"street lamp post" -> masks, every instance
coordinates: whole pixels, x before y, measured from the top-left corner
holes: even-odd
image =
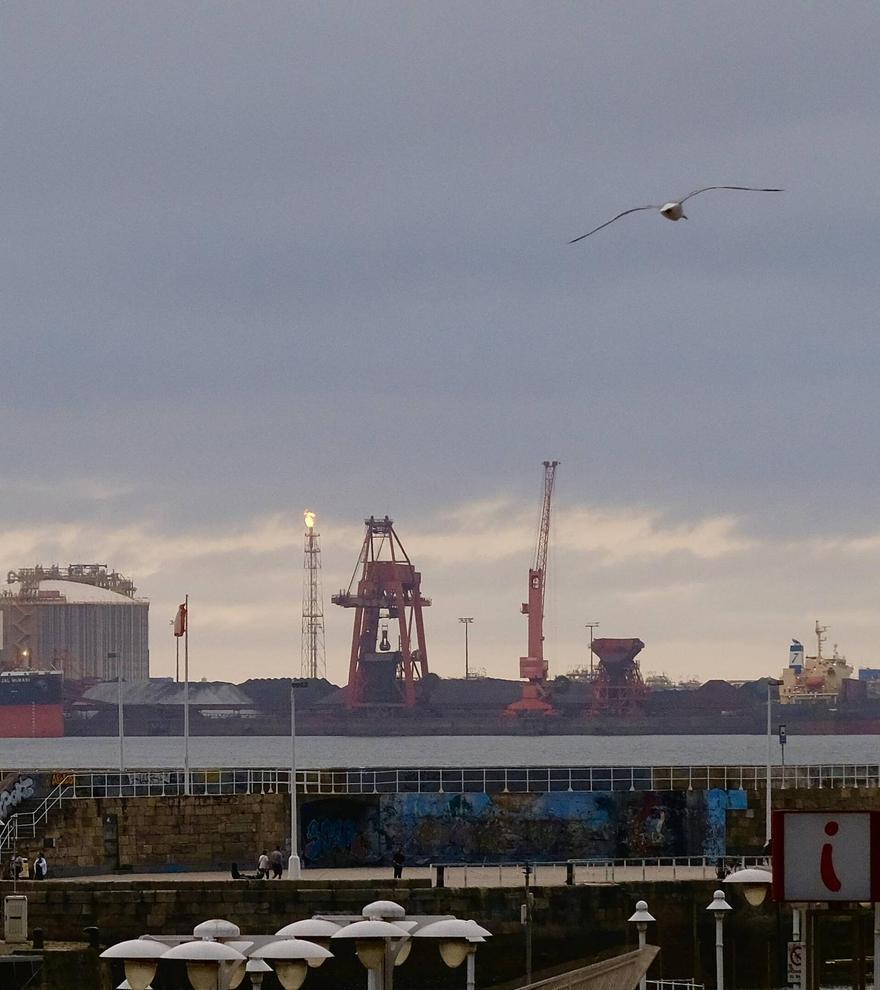
[[[397,955],[409,937],[408,931],[391,922],[375,919],[354,922],[345,926],[331,936],[331,940],[351,938],[355,940],[355,950],[358,958],[371,975],[369,981],[371,986],[378,986],[378,990],[391,990],[393,983],[393,971]]]
[[[705,910],[712,912],[715,918],[716,979],[716,990],[724,990],[723,928],[724,913],[731,910],[731,906],[725,901],[723,890],[715,890],[712,901]]]
[[[284,990],[298,990],[306,978],[309,968],[320,966],[327,958],[332,958],[332,954],[329,950],[311,942],[294,938],[290,938],[272,942],[255,950],[250,954],[253,959],[268,960],[274,964],[275,975]]]
[[[785,789],[785,746],[787,742],[787,727],[785,723],[780,723],[778,726],[778,735],[781,753],[782,783],[782,789]]]
[[[432,938],[438,941],[440,954],[447,966],[454,969],[466,960],[466,982],[467,990],[475,990],[475,957],[478,944],[486,941],[484,937],[492,934],[472,920],[447,919],[428,924],[416,930],[415,937]]]
[[[880,902],[876,902],[873,906],[873,986],[880,989]]]
[[[465,638],[465,680],[469,679],[469,666],[468,643],[468,628],[471,623],[473,623],[473,617],[459,617],[459,622],[464,624]]]
[[[120,654],[117,652],[108,652],[107,656],[108,661],[113,660],[116,666],[117,694],[118,722],[119,752],[119,766],[120,774],[124,773],[125,765],[124,728],[124,712],[122,678],[122,667]],[[120,789],[122,785],[122,780],[120,776]]]
[[[329,946],[339,947],[341,939],[353,940],[356,954],[369,973],[367,983],[369,990],[392,990],[394,969],[409,957],[413,933],[434,940],[446,965],[454,968],[467,961],[467,990],[474,990],[474,957],[477,946],[492,934],[472,920],[463,921],[451,916],[406,916],[405,908],[394,902],[380,899],[365,906],[359,916],[334,915],[335,921],[319,915],[287,925],[273,935],[255,934],[242,937],[238,926],[224,919],[210,919],[195,926],[191,935],[148,935],[114,945],[101,954],[102,958],[124,963],[127,981],[122,985],[133,990],[148,990],[162,959],[186,963],[188,981],[195,990],[236,990],[249,976],[252,987],[261,987],[264,975],[271,971],[284,990],[299,990],[310,968],[317,968],[333,956]]]
[[[236,949],[219,942],[207,940],[185,942],[165,951],[161,958],[186,963],[187,977],[194,990],[227,990],[233,971],[240,967],[243,971],[246,964],[246,957]]]
[[[635,924],[638,932],[639,948],[640,950],[644,948],[646,944],[646,935],[648,923],[657,921],[649,912],[647,902],[643,900],[639,900],[636,904],[636,909],[634,913],[627,921]],[[647,980],[645,971],[639,981],[640,990],[646,990]]]
[[[781,685],[781,681],[768,677],[767,684],[766,715],[767,719],[766,736],[766,804],[765,827],[765,847],[769,856],[772,828],[772,755],[771,744],[772,736],[772,688]]]
[[[530,880],[533,868],[527,862],[523,867],[525,895],[524,903],[521,907],[521,921],[525,931],[525,952],[526,984],[530,984],[532,980],[532,908],[534,900],[534,895],[530,889]]]
[[[772,875],[770,871],[762,868],[743,868],[730,873],[723,882],[740,888],[748,904],[754,907],[758,907],[764,902],[772,884]]]
[[[296,741],[295,700],[296,690],[308,687],[308,680],[291,678],[290,685],[290,728],[291,750],[290,779],[289,789],[290,795],[291,851],[288,863],[288,879],[293,880],[301,879],[301,863],[298,851],[298,830],[296,784]]]
[[[594,655],[592,649],[594,638],[594,630],[599,627],[600,623],[596,621],[590,621],[585,624],[585,628],[590,629],[589,655],[590,677],[592,681],[594,670]]]
[[[101,953],[101,958],[123,960],[126,980],[131,990],[147,990],[156,973],[159,959],[167,950],[166,945],[153,941],[137,939],[124,941],[111,946]]]

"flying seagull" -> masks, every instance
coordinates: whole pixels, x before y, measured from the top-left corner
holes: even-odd
[[[679,200],[668,202],[662,205],[651,204],[626,210],[585,234],[575,238],[568,243],[575,243],[593,234],[614,222],[622,217],[635,212],[655,209],[659,211],[662,216],[671,221],[676,221],[687,218],[683,211],[683,204],[689,199],[703,192],[719,189],[764,192],[781,192],[783,189],[733,186],[707,186],[696,190]]]

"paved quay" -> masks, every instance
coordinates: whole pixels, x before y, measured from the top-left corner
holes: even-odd
[[[712,866],[610,865],[576,866],[575,879],[576,884],[598,884],[643,881],[698,880],[712,880],[716,876]],[[228,871],[172,871],[152,873],[116,873],[69,877],[50,877],[57,882],[74,883],[150,882],[155,883],[218,882],[223,881],[273,884],[273,880],[233,881]],[[512,864],[501,866],[445,866],[444,885],[448,887],[509,887],[522,886],[524,882],[522,867]],[[363,881],[373,884],[394,885],[390,867],[379,866],[362,868],[304,869],[301,880],[310,883],[331,883],[335,881]],[[564,863],[535,867],[529,883],[534,886],[560,886],[566,884],[567,872]],[[435,882],[436,868],[419,866],[404,868],[404,879]],[[286,870],[283,879],[288,880]]]

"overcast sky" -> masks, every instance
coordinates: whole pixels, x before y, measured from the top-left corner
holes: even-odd
[[[3,339],[0,388],[4,448],[0,566],[100,561],[125,572],[151,600],[153,673],[173,670],[169,621],[184,593],[192,597],[192,658],[195,675],[234,679],[299,670],[303,508],[317,510],[323,548],[329,677],[345,678],[351,615],[328,602],[355,567],[365,514],[391,514],[435,604],[426,615],[430,667],[442,675],[463,671],[462,615],[472,615],[471,662],[498,676],[517,676],[526,623],[519,613],[535,539],[543,459],[560,459],[547,599],[547,653],[554,674],[586,662],[584,622],[598,619],[600,635],[643,638],[642,669],[734,678],[778,671],[793,635],[809,644],[816,617],[855,664],[876,663],[880,590],[877,432],[880,191],[877,184],[880,14],[877,4],[721,3],[61,3],[30,0],[0,7],[0,68]],[[784,186],[783,195],[710,192],[688,203],[686,223],[637,212],[574,246],[566,242],[628,207],[664,202],[707,184]]]

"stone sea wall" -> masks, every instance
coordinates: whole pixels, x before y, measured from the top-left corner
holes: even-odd
[[[252,794],[232,796],[192,797],[148,797],[70,801],[51,814],[42,839],[48,839],[50,870],[57,874],[100,873],[122,870],[145,870],[227,868],[236,861],[243,871],[253,869],[261,849],[271,850],[276,843],[286,843],[289,832],[289,805],[284,794]],[[39,836],[33,843],[35,849],[42,843]]]
[[[499,794],[392,794],[351,797],[301,798],[299,806],[299,845],[307,866],[361,866],[389,862],[394,849],[402,847],[410,864],[450,861],[489,862],[656,856],[724,856],[730,810],[748,810],[746,791],[713,789],[704,791],[627,792],[570,792]],[[286,793],[204,797],[138,797],[71,801],[52,813],[43,833],[23,850],[32,853],[46,841],[51,869],[57,874],[228,868],[233,861],[242,869],[252,869],[261,850],[289,844],[289,805]]]
[[[301,796],[299,803],[299,846],[307,866],[337,867],[388,864],[394,848],[403,848],[409,863],[559,861],[567,859],[753,855],[764,845],[764,796],[760,792],[714,789],[703,790],[462,794],[424,793],[323,797]],[[169,870],[227,869],[235,861],[243,871],[252,869],[261,850],[289,843],[289,803],[285,793],[226,796],[148,797],[70,801],[52,812],[42,834],[21,843],[23,852],[34,853],[46,841],[51,871],[60,874]],[[818,789],[776,791],[773,806],[809,809],[880,809],[878,789]]]

